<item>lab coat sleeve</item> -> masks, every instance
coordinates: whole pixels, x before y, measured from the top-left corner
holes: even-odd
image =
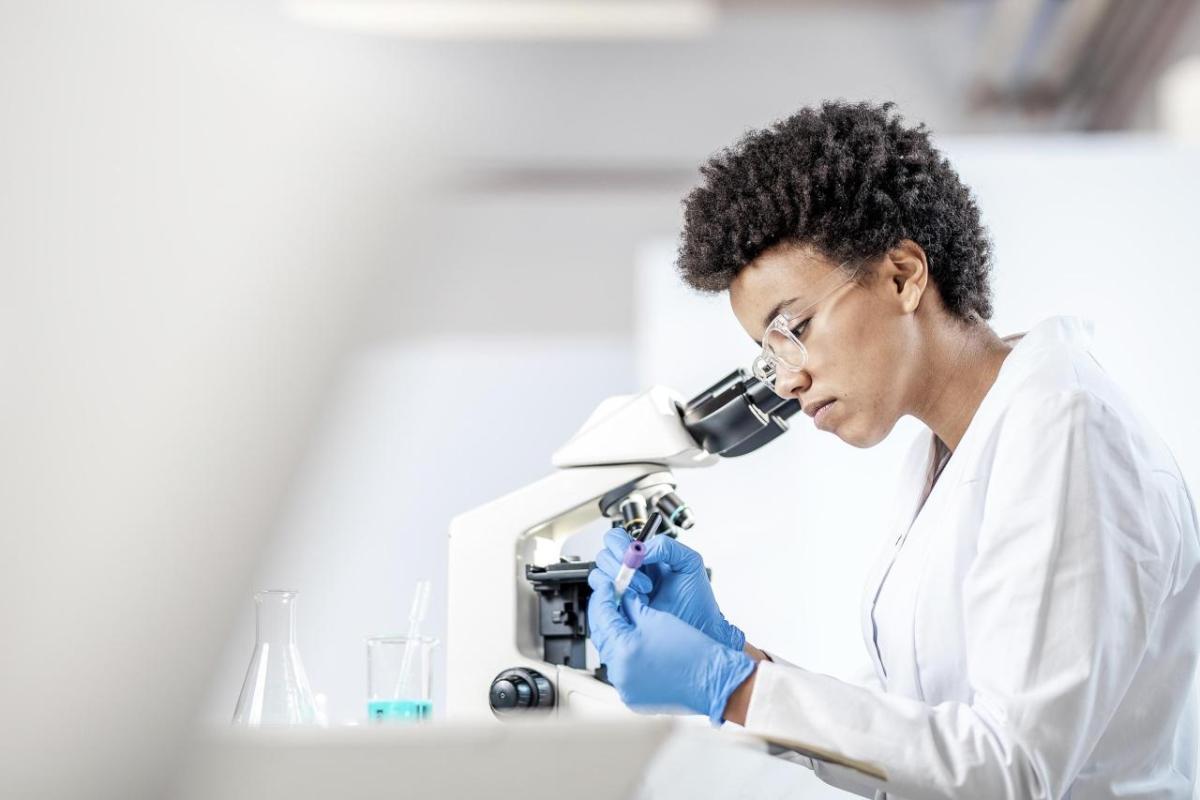
[[[1001,423],[976,552],[960,595],[943,601],[963,603],[971,701],[931,704],[860,687],[798,668],[760,662],[745,723],[749,731],[802,742],[884,768],[888,780],[862,779],[890,796],[920,800],[924,798],[1059,798],[1067,791],[1119,703],[1143,655],[1165,588],[1169,544],[1156,543],[1145,501],[1153,491],[1119,419],[1104,404],[1082,391],[1014,400]]]
[[[872,799],[876,796],[874,784],[868,780],[864,781],[860,774],[851,769],[819,760],[785,748],[772,747],[771,754],[781,759],[806,767],[814,772],[817,777],[827,784],[847,792]],[[854,685],[879,688],[879,682],[871,665],[864,665],[851,680]],[[785,667],[796,668],[796,665],[772,652],[763,651],[772,662]]]
[[[864,664],[860,667],[855,669],[853,675],[849,678],[849,682],[854,685],[875,689],[883,689],[873,667],[869,664]],[[774,663],[793,668],[799,666],[773,652],[761,651]]]

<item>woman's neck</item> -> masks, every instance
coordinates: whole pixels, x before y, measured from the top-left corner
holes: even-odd
[[[940,334],[932,337],[927,353],[931,365],[920,394],[926,398],[913,413],[933,431],[952,452],[956,449],[984,398],[992,386],[1012,346],[1002,340],[983,322],[969,327],[953,324],[944,327]]]

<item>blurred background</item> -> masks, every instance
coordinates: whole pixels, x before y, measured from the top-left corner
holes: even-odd
[[[243,0],[0,1],[0,524],[6,551],[0,558],[0,796],[71,796],[84,780],[94,798],[156,796],[174,769],[174,749],[195,722],[227,723],[254,643],[253,589],[299,590],[299,646],[333,724],[358,721],[365,693],[365,635],[402,631],[416,581],[434,581],[428,632],[444,631],[446,529],[450,517],[547,474],[550,456],[603,398],[663,382],[690,396],[754,355],[720,297],[700,297],[680,287],[671,270],[682,200],[704,159],[743,133],[827,98],[894,100],[908,121],[924,121],[976,193],[996,243],[997,330],[1010,334],[1058,312],[1095,319],[1098,352],[1174,449],[1192,486],[1200,473],[1200,443],[1190,408],[1196,390],[1193,270],[1200,157],[1200,14],[1193,0],[641,0]],[[705,554],[725,610],[756,642],[808,667],[843,674],[865,659],[857,627],[859,582],[887,510],[857,501],[854,486],[889,484],[915,427],[903,425],[876,450],[851,452],[800,424],[794,432],[751,458],[680,477],[699,518],[694,544]],[[763,508],[763,488],[797,498],[793,508]],[[833,796],[803,773],[799,797]],[[737,554],[746,543],[771,555],[769,564]]]

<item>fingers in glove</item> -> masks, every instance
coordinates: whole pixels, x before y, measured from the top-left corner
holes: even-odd
[[[626,633],[633,629],[629,621],[618,608],[612,581],[598,570],[591,570],[588,581],[593,590],[588,606],[588,621],[593,641],[601,650],[610,636]]]
[[[626,591],[621,598],[621,604],[626,616],[636,625],[642,618],[643,614],[647,612],[649,608],[646,604],[643,596],[635,592],[630,592]]]
[[[625,529],[618,527],[611,528],[605,533],[604,540],[604,547],[618,559],[622,557],[632,540],[632,539]]]
[[[651,538],[647,544],[643,565],[661,564],[676,572],[703,570],[703,560],[699,553],[670,536],[664,535],[658,535]]]

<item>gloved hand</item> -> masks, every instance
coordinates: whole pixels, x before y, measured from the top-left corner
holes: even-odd
[[[712,723],[720,725],[729,697],[755,669],[755,661],[742,651],[721,644],[674,616],[647,606],[636,592],[626,591],[618,608],[612,580],[598,568],[589,573],[589,584],[593,590],[588,608],[590,634],[608,671],[608,678],[617,689],[622,701],[635,710],[658,711],[681,708],[707,715]]]
[[[649,540],[642,566],[634,575],[629,590],[641,594],[651,609],[672,614],[717,641],[737,650],[742,650],[746,637],[741,630],[727,621],[719,609],[701,557],[697,552],[669,536],[657,535]],[[625,529],[612,528],[605,535],[605,548],[596,556],[596,565],[610,580],[614,580],[621,567],[622,558],[631,540]]]

